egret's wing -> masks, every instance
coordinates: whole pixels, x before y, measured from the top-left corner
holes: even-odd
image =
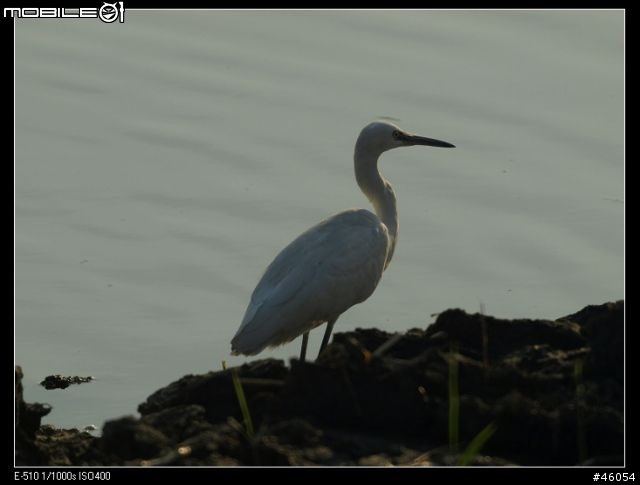
[[[262,347],[286,342],[330,318],[336,317],[353,305],[365,300],[374,290],[384,269],[389,243],[386,227],[370,211],[359,210],[340,213],[309,229],[286,247],[268,267],[253,293],[242,323],[233,342],[235,347],[240,347],[242,337],[253,334],[252,340],[255,346],[258,341],[262,342]]]

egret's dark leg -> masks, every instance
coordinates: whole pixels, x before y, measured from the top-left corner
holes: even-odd
[[[318,356],[321,354],[328,343],[331,334],[335,323],[337,319],[337,318],[328,322],[327,325],[321,345],[320,350]]]
[[[300,360],[304,362],[305,360],[308,341],[309,335],[309,331],[305,332],[304,333],[302,339],[302,344],[300,356]]]

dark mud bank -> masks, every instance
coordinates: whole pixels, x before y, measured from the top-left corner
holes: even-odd
[[[588,307],[558,320],[506,320],[455,310],[444,311],[428,329],[414,329],[398,336],[374,328],[338,334],[317,362],[292,361],[290,368],[278,360],[257,360],[238,368],[255,431],[250,437],[245,427],[229,369],[201,375],[188,375],[153,393],[138,409],[142,418],[125,417],[105,422],[101,438],[79,431],[40,426],[40,418],[50,410],[44,405],[25,403],[22,398],[20,369],[16,369],[16,464],[41,465],[459,465],[469,442],[491,422],[495,431],[478,453],[465,455],[470,464],[572,465],[579,464],[623,464],[623,301]],[[458,446],[451,448],[448,442],[458,433]],[[457,403],[459,419],[450,420]]]

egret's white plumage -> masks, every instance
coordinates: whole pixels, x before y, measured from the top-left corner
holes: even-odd
[[[309,229],[283,249],[268,267],[254,291],[239,329],[231,342],[233,354],[255,355],[265,348],[284,344],[304,334],[301,358],[305,355],[308,332],[323,323],[328,322],[321,349],[325,347],[336,319],[350,307],[365,300],[373,293],[394,252],[398,226],[395,195],[389,183],[380,176],[377,167],[378,158],[384,151],[401,146],[422,145],[454,147],[448,143],[406,133],[392,123],[385,121],[369,123],[361,132],[356,143],[354,161],[357,182],[374,207],[376,214],[363,209],[348,210],[330,217]]]

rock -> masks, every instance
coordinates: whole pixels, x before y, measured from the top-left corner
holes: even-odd
[[[64,389],[68,387],[72,384],[78,384],[90,382],[94,379],[90,376],[86,377],[72,376],[63,376],[58,374],[56,375],[51,375],[46,377],[40,384],[44,387],[49,390],[54,389]]]
[[[618,301],[599,305],[590,305],[576,313],[559,319],[563,322],[574,322],[579,325],[581,332],[589,343],[590,353],[587,364],[587,372],[600,379],[611,379],[619,385],[618,391],[622,391],[624,372],[624,301]]]
[[[24,401],[22,382],[23,374],[22,370],[20,366],[15,366],[15,429],[16,463],[20,464],[38,464],[43,462],[46,458],[34,444],[35,435],[40,427],[41,418],[47,414],[51,408],[45,405],[39,404],[29,404]]]
[[[193,404],[201,406],[205,410],[206,418],[211,422],[225,422],[228,416],[234,416],[237,420],[241,419],[240,409],[233,388],[230,369],[198,376],[188,375],[149,396],[146,401],[139,406],[138,410],[143,416],[157,411],[178,405],[188,405]],[[238,371],[249,406],[253,411],[252,416],[255,425],[259,425],[273,395],[281,390],[287,371],[282,360],[268,359],[248,363],[240,367]]]
[[[21,383],[23,376],[22,370],[20,366],[16,366],[15,371],[15,398],[16,402],[15,409],[15,421],[16,429],[28,437],[32,439],[40,426],[41,418],[47,415],[51,410],[51,406],[47,404],[35,403],[27,404],[23,398],[23,388]]]
[[[162,432],[142,421],[130,416],[110,421],[108,421],[104,424],[102,435],[99,440],[99,446],[106,453],[110,453],[116,456],[116,460],[121,459],[125,461],[137,459],[149,459],[167,450],[169,444],[169,440]]]

